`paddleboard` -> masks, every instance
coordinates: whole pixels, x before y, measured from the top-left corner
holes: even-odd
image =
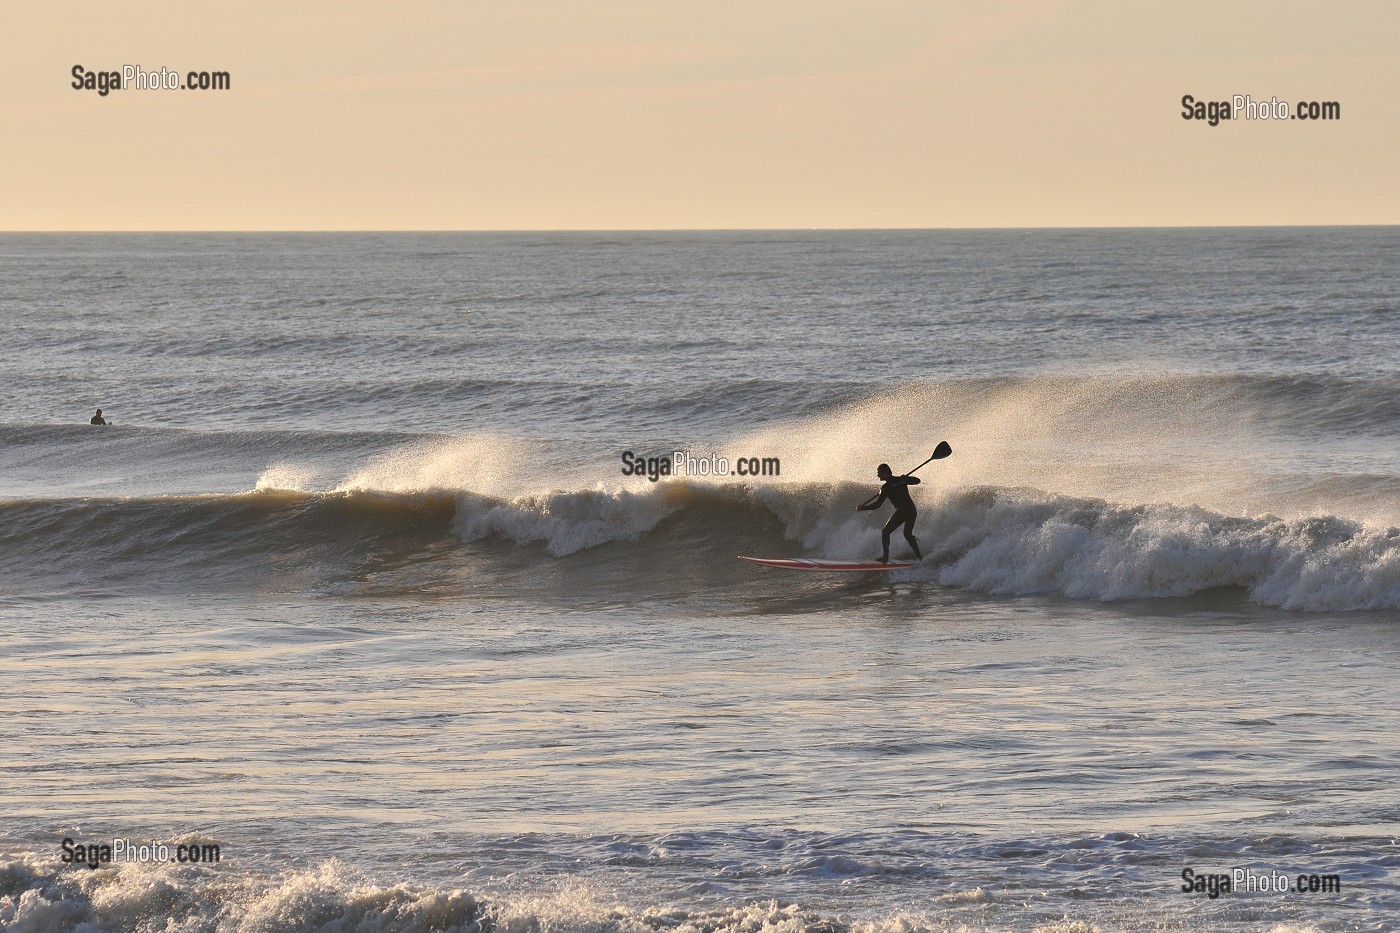
[[[873,561],[854,561],[800,558],[758,558],[739,555],[739,559],[760,565],[784,569],[811,571],[846,572],[877,572],[907,569],[916,566],[913,562],[892,561],[885,563]]]

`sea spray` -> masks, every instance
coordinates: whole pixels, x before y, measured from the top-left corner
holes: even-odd
[[[569,561],[589,552],[593,576],[603,560],[619,596],[646,589],[683,566],[690,581],[732,581],[739,549],[762,556],[871,557],[879,543],[879,522],[849,507],[866,489],[854,484],[717,484],[668,482],[626,491],[596,487],[506,497],[444,492],[260,492],[231,496],[10,502],[0,532],[0,566],[31,581],[61,582],[69,575],[139,587],[143,581],[168,583],[181,567],[188,587],[214,580],[235,588],[265,587],[273,570],[283,585],[358,578],[371,567],[468,567],[504,547],[524,549],[491,584],[503,595],[542,593],[528,568],[539,561]],[[1400,530],[1328,514],[1298,518],[1229,516],[1196,506],[1157,503],[1130,505],[1021,488],[983,486],[949,490],[922,498],[917,529],[928,559],[911,574],[917,580],[994,594],[1050,594],[1102,601],[1179,597],[1234,587],[1256,603],[1303,611],[1400,609]]]

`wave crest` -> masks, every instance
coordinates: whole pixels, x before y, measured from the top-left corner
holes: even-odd
[[[1400,532],[1331,516],[1296,519],[1226,517],[1197,507],[1162,505],[1123,506],[1032,491],[983,488],[952,495],[937,508],[931,524],[937,540],[931,557],[939,567],[933,576],[939,583],[997,594],[1055,593],[1072,598],[1111,600],[1189,596],[1207,590],[1234,586],[1245,590],[1253,602],[1289,609],[1318,610],[1367,610],[1400,608]]]
[[[349,585],[398,568],[441,569],[434,579],[449,582],[459,568],[490,562],[489,586],[506,596],[540,591],[539,561],[559,561],[549,586],[586,587],[605,578],[617,597],[654,591],[658,581],[703,588],[766,583],[750,568],[737,566],[736,553],[855,559],[879,554],[881,516],[852,511],[869,489],[851,483],[710,484],[670,481],[639,490],[567,489],[502,498],[471,492],[302,492],[270,490],[227,496],[11,501],[0,505],[0,571],[59,590],[105,582],[117,585],[298,587],[338,581]],[[1400,609],[1400,529],[1329,515],[1296,518],[1227,516],[1198,506],[1121,504],[1018,487],[980,486],[924,496],[916,528],[927,560],[899,577],[992,594],[1046,594],[1104,601],[1182,597],[1222,588],[1241,589],[1253,602],[1287,609],[1329,611]],[[905,544],[896,536],[892,556],[902,556]]]

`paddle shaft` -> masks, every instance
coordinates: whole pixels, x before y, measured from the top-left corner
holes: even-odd
[[[940,442],[939,446],[930,457],[914,468],[906,472],[903,476],[908,476],[912,475],[923,466],[935,459],[940,459],[939,455],[941,448],[945,446],[947,442]],[[880,492],[866,500],[857,507],[858,510],[871,503],[880,496]],[[947,453],[951,453],[950,449]]]
[[[907,476],[911,475],[923,466],[932,461],[932,456],[930,458],[906,473],[901,475]],[[876,499],[879,497],[880,493],[877,493],[865,501],[866,502],[861,503],[861,507],[871,504]]]

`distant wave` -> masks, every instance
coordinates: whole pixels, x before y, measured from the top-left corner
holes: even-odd
[[[161,411],[144,411],[135,404],[108,411],[120,430],[106,433],[89,431],[84,411],[65,424],[12,422],[0,424],[0,451],[5,456],[64,456],[78,446],[122,444],[141,434],[143,464],[152,466],[151,457],[207,454],[213,459],[232,450],[351,449],[487,429],[471,422],[475,414],[545,413],[569,433],[576,417],[604,420],[613,436],[619,423],[647,422],[647,434],[686,439],[687,427],[717,417],[763,436],[796,436],[812,445],[842,444],[829,429],[833,418],[845,429],[877,422],[874,436],[891,447],[926,438],[927,426],[999,447],[1058,442],[1064,450],[1092,441],[1098,452],[1159,442],[1194,446],[1171,448],[1186,455],[1246,442],[1298,443],[1302,440],[1339,437],[1387,442],[1400,433],[1400,378],[1350,379],[1324,375],[1166,374],[1050,374],[908,382],[884,388],[849,381],[752,379],[707,382],[641,392],[627,385],[590,383],[570,378],[534,381],[431,378],[404,381],[326,378],[241,383],[220,399],[220,422],[205,421],[205,388],[175,385]],[[361,406],[390,411],[431,412],[433,429],[423,430],[418,416],[399,428],[352,414]],[[284,416],[316,427],[285,427]]]
[[[851,558],[877,553],[879,520],[851,510],[867,488],[851,484],[708,485],[671,481],[632,491],[576,489],[505,498],[450,491],[394,493],[361,490],[321,493],[268,490],[237,495],[75,500],[13,500],[0,504],[0,572],[33,584],[107,581],[136,586],[143,580],[169,586],[267,586],[354,576],[366,567],[419,562],[472,563],[483,547],[524,549],[508,562],[518,575],[499,578],[500,591],[528,594],[537,584],[527,571],[541,562],[569,562],[587,554],[590,573],[607,573],[621,592],[646,590],[644,559],[682,564],[695,580],[730,581],[739,573],[734,556],[741,551]],[[904,578],[994,594],[1053,594],[1077,599],[1116,600],[1182,597],[1222,587],[1237,588],[1255,603],[1295,610],[1379,610],[1400,608],[1400,531],[1327,515],[1294,519],[1229,517],[1200,508],[1158,504],[1124,505],[1021,488],[960,488],[922,502],[918,530],[928,560]]]
[[[163,456],[189,457],[204,454],[213,459],[233,452],[250,450],[274,452],[291,447],[300,450],[356,450],[368,446],[411,442],[425,437],[444,436],[443,432],[432,434],[410,431],[366,430],[275,430],[208,430],[197,424],[189,428],[140,425],[125,421],[116,422],[114,417],[113,430],[98,430],[82,422],[66,424],[0,424],[0,444],[4,447],[6,457],[16,457],[28,449],[30,459],[48,455],[65,455],[77,448],[97,449],[125,445],[131,446],[134,460],[138,451],[148,468],[160,464]]]
[[[686,436],[688,426],[721,424],[755,430],[796,419],[818,420],[852,411],[898,411],[936,421],[947,428],[1003,429],[1007,434],[1033,427],[1067,433],[1088,430],[1100,441],[1168,433],[1205,443],[1247,436],[1297,441],[1307,438],[1392,439],[1400,434],[1400,377],[1350,378],[1316,374],[1198,374],[1165,372],[1134,374],[1055,374],[959,378],[904,383],[886,388],[859,382],[816,378],[723,380],[651,387],[642,392],[629,383],[588,381],[566,374],[554,379],[352,378],[330,370],[296,379],[248,379],[217,385],[219,432],[201,433],[211,387],[163,380],[159,386],[144,386],[139,379],[128,388],[132,400],[107,412],[123,429],[180,432],[191,446],[202,436],[224,445],[233,437],[282,443],[321,442],[330,431],[289,428],[310,421],[349,434],[373,436],[449,433],[475,418],[487,429],[503,415],[557,425],[604,424],[609,435],[640,421],[651,426],[650,433]],[[58,448],[92,439],[72,432],[85,424],[0,424],[0,443]],[[262,423],[290,429],[274,433],[246,427]]]

